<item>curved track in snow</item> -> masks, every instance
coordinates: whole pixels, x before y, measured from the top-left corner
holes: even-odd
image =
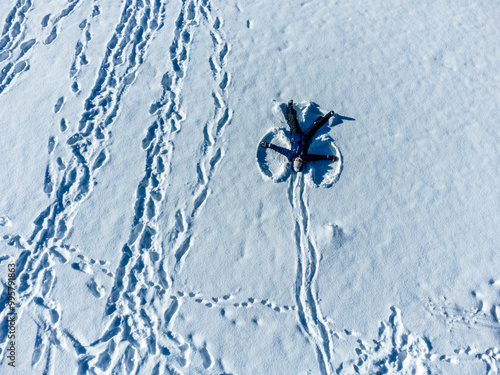
[[[295,296],[297,307],[298,319],[302,330],[311,343],[315,346],[320,368],[322,374],[332,374],[333,345],[329,327],[320,310],[317,286],[317,278],[320,259],[320,254],[311,236],[310,229],[310,217],[307,194],[303,173],[293,173],[289,182],[288,191],[288,197],[295,220],[293,233],[297,248],[297,271],[295,287]]]

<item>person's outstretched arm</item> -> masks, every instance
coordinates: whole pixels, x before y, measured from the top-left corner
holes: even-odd
[[[338,160],[338,157],[334,155],[323,155],[311,154],[307,154],[306,160],[309,161],[310,161],[329,160],[334,162]]]
[[[290,150],[273,144],[263,141],[260,145],[265,148],[270,148],[275,151],[285,156],[286,158],[290,160],[292,156],[293,156],[291,151]]]

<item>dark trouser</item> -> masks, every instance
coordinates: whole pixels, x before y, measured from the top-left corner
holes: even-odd
[[[307,130],[303,132],[310,140],[313,137],[317,130],[318,130],[328,121],[331,116],[332,115],[328,114],[325,116],[319,116]]]
[[[299,134],[303,133],[298,123],[296,110],[290,107],[288,107],[286,112],[287,122],[291,130],[291,135]]]
[[[286,112],[287,122],[291,130],[291,135],[303,133],[305,135],[310,139],[312,138],[316,131],[320,129],[329,119],[332,115],[328,114],[325,116],[319,116],[307,130],[303,132],[302,131],[298,123],[296,110],[290,107],[288,107]]]

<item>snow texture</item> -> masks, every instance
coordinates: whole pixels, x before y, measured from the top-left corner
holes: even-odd
[[[194,0],[5,0],[0,2],[0,369],[2,374],[494,374],[500,373],[500,186],[497,179],[500,172],[500,52],[499,4],[485,1],[344,1],[294,0],[289,2]],[[289,99],[293,99],[300,126],[305,130],[317,117],[333,109],[336,114],[313,136],[310,153],[337,155],[337,162],[309,162],[303,172],[294,174],[284,156],[258,146],[263,140],[289,148],[289,131],[283,112]],[[15,369],[9,365],[8,281],[10,265],[16,265]]]

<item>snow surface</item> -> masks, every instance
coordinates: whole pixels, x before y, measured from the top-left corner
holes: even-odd
[[[500,366],[500,183],[500,131],[497,123],[500,112],[500,5],[493,0],[339,1],[305,0],[287,2],[192,0],[5,0],[0,2],[0,265],[0,364],[2,374],[429,374],[497,374]],[[283,156],[258,147],[262,139],[286,145],[288,131],[281,109],[289,99],[294,99],[303,130],[320,114],[335,109],[336,115],[316,134],[310,151],[337,154],[341,161],[310,163],[304,173],[292,174]],[[16,263],[16,368],[8,366],[8,267]]]

